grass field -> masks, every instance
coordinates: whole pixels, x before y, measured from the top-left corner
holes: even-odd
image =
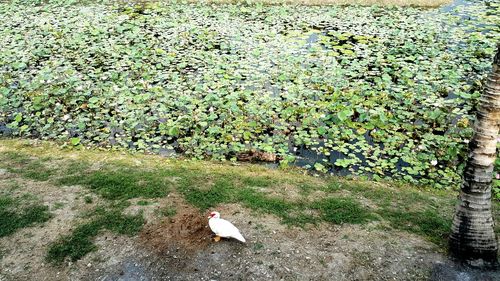
[[[424,190],[409,186],[383,182],[376,183],[355,179],[351,180],[332,177],[321,178],[310,176],[293,169],[287,171],[273,170],[257,165],[233,165],[210,162],[167,159],[158,156],[87,150],[61,149],[49,143],[38,144],[28,141],[0,140],[0,167],[23,178],[49,183],[60,186],[84,186],[104,200],[105,204],[87,214],[88,222],[77,227],[71,235],[63,238],[49,250],[49,260],[61,262],[67,256],[77,260],[93,249],[91,239],[102,229],[110,229],[118,233],[135,234],[144,222],[142,216],[122,216],[122,211],[135,199],[158,200],[170,194],[179,194],[191,205],[204,212],[221,205],[235,203],[260,213],[271,214],[278,217],[285,224],[303,227],[324,222],[334,224],[364,224],[375,221],[383,221],[382,227],[415,233],[442,247],[446,244],[456,197],[455,192]],[[25,223],[18,223],[19,215],[2,218],[12,222],[1,222],[8,226],[6,235],[14,232],[17,227],[24,227],[36,222],[48,220],[49,216],[43,207],[35,207],[41,212]],[[2,208],[16,202],[11,198],[2,201]],[[168,215],[175,214],[175,205],[164,212]],[[499,203],[495,202],[496,218],[498,220]],[[147,201],[138,201],[138,206],[148,206]],[[7,190],[3,189],[3,196],[10,196]],[[86,204],[93,202],[85,197]]]

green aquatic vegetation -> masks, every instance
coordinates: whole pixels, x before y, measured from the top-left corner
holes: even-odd
[[[369,175],[376,179],[387,178],[443,188],[458,186],[476,107],[499,35],[499,1],[473,1],[467,5],[443,11],[412,8],[352,7],[314,7],[294,6],[170,4],[160,3],[139,5],[87,3],[83,5],[70,5],[63,1],[51,1],[47,4],[29,5],[14,1],[0,4],[0,134],[62,141],[71,146],[98,146],[170,154],[180,153],[190,158],[208,158],[220,160],[237,160],[241,154],[253,151],[272,154],[284,166],[292,164],[307,165],[323,172]],[[112,182],[104,182],[110,189],[99,189],[104,196],[129,197],[115,193]],[[97,175],[91,180],[102,184]],[[43,181],[44,175],[32,175]]]

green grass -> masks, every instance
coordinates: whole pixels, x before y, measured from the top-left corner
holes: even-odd
[[[84,197],[84,202],[88,204],[91,204],[93,202],[93,198],[91,196],[87,195]]]
[[[199,187],[193,182],[189,180],[185,181],[179,188],[181,192],[189,203],[201,210],[205,210],[216,207],[217,205],[225,203],[233,203],[238,202],[251,209],[266,213],[273,214],[285,219],[288,219],[288,212],[297,208],[299,204],[287,201],[281,198],[270,198],[259,192],[247,187],[241,185],[241,181],[238,181],[238,177],[220,176],[221,177],[210,186],[203,185]]]
[[[1,165],[0,167],[4,167],[10,172],[19,174],[26,178],[35,180],[40,181],[45,181],[49,179],[53,174],[53,170],[46,166],[46,162],[51,158],[46,158],[32,159],[27,155],[16,152],[9,151],[0,156],[0,162],[6,163],[7,158],[11,165]]]
[[[253,250],[255,251],[259,251],[264,249],[264,244],[260,242],[256,242],[258,243],[254,243],[253,246]]]
[[[99,194],[106,199],[118,200],[136,198],[140,197],[147,198],[156,198],[166,196],[171,189],[170,184],[163,179],[172,175],[167,172],[158,170],[154,171],[146,171],[139,168],[134,168],[117,163],[114,165],[109,165],[104,169],[95,171],[90,169],[91,164],[84,161],[63,161],[64,163],[53,157],[31,157],[30,155],[9,151],[0,156],[0,161],[5,164],[0,167],[5,167],[12,173],[18,174],[25,178],[38,181],[46,181],[53,178],[58,185],[82,185],[87,187]],[[59,164],[55,167],[51,167],[51,164]]]
[[[122,199],[128,199],[141,197],[146,198],[154,198],[166,196],[171,188],[168,184],[162,181],[162,176],[160,172],[155,172],[143,171],[137,169],[123,168],[116,170],[112,170],[108,169],[96,171],[65,177],[59,178],[59,184],[64,185],[84,185],[99,194],[104,198],[113,200]]]
[[[54,202],[53,209],[56,210],[60,209],[64,207],[64,203],[60,202],[56,202],[55,204]]]
[[[321,211],[321,218],[325,221],[337,224],[349,223],[354,224],[360,224],[374,219],[375,218],[371,211],[366,209],[361,206],[358,202],[351,198],[326,198],[328,199],[321,200],[312,204],[312,208]]]
[[[139,200],[137,203],[137,205],[142,206],[147,206],[152,204],[153,203],[145,200]]]
[[[49,260],[59,262],[65,258],[78,259],[95,248],[91,240],[102,230],[106,229],[119,233],[134,234],[143,223],[142,216],[124,216],[120,212],[130,204],[129,199],[144,198],[135,204],[144,206],[150,203],[145,199],[165,197],[169,192],[179,193],[188,203],[202,211],[214,209],[223,204],[234,203],[263,214],[273,214],[287,225],[302,226],[324,222],[335,224],[364,224],[374,220],[381,221],[381,226],[416,234],[440,246],[445,246],[456,201],[456,192],[427,190],[394,183],[351,180],[332,177],[317,178],[301,174],[293,170],[283,171],[266,169],[253,165],[238,167],[211,162],[174,160],[136,154],[125,155],[117,153],[84,151],[72,151],[72,156],[78,158],[67,162],[63,160],[65,152],[46,144],[41,151],[31,147],[21,147],[14,141],[0,141],[0,146],[16,153],[6,153],[1,156],[3,166],[16,166],[13,172],[30,179],[30,175],[23,172],[23,167],[34,167],[33,163],[45,163],[47,167],[57,167],[58,170],[49,171],[50,176],[48,181],[62,186],[80,184],[102,197],[109,206],[86,215],[89,221],[75,229],[72,234],[63,237],[50,248]],[[176,215],[176,206],[168,205],[158,210],[159,215],[170,217]],[[293,198],[287,194],[273,192],[274,188],[284,187],[296,190]],[[494,200],[494,217],[497,221],[500,213],[500,204]],[[99,162],[99,170],[91,169],[89,163]],[[91,204],[91,195],[82,199]],[[8,200],[2,205],[14,206]],[[31,200],[28,196],[22,200]],[[18,214],[24,214],[19,208]],[[110,159],[103,160],[103,155]]]
[[[158,214],[165,217],[169,217],[169,218],[173,217],[177,214],[177,210],[172,206],[165,206],[157,211],[157,215]]]
[[[73,261],[79,260],[88,253],[97,249],[92,240],[102,231],[106,229],[115,233],[128,235],[131,236],[137,234],[142,228],[144,221],[142,214],[134,215],[125,215],[121,214],[122,208],[114,208],[110,210],[101,209],[96,211],[95,217],[91,221],[77,227],[71,234],[62,237],[49,247],[48,253],[46,259],[53,264],[59,264],[63,262],[68,258]]]
[[[440,246],[444,247],[446,246],[447,238],[451,230],[451,218],[445,217],[435,211],[428,209],[418,212],[391,210],[386,209],[379,212],[379,215],[390,222],[391,227],[420,235],[426,238],[430,241]]]
[[[74,261],[79,259],[88,253],[96,249],[97,249],[92,240],[98,233],[101,227],[97,222],[92,222],[77,227],[70,235],[60,238],[55,244],[51,245],[48,251],[47,260],[53,263],[62,263],[65,259],[67,257]]]
[[[287,222],[291,221],[290,217],[290,213],[297,210],[301,203],[294,202],[288,201],[283,198],[278,198],[268,197],[261,193],[254,191],[250,189],[243,189],[238,192],[235,202],[241,202],[245,207],[265,213],[270,213],[282,218]]]
[[[21,188],[20,184],[15,180],[11,179],[10,178],[6,184],[5,189],[4,188],[3,192],[12,192]]]
[[[363,207],[353,198],[329,198],[311,202],[286,200],[286,198],[270,197],[253,189],[244,186],[240,188],[237,177],[232,177],[232,179],[226,178],[219,179],[209,188],[205,187],[202,189],[197,188],[192,184],[183,188],[182,191],[187,201],[201,210],[205,210],[216,207],[217,205],[225,203],[239,203],[246,207],[259,212],[276,215],[281,218],[284,223],[292,225],[302,226],[308,223],[316,223],[320,221],[324,221],[337,224],[346,223],[359,224],[374,219],[374,217],[369,210]],[[322,214],[319,218],[306,213],[310,210],[318,210]]]
[[[33,226],[39,223],[47,222],[51,217],[48,207],[35,202],[27,202],[21,198],[16,198],[5,195],[0,195],[0,237],[8,236],[23,228]]]
[[[202,210],[204,210],[215,207],[219,204],[228,202],[232,202],[235,194],[236,190],[231,183],[230,179],[221,178],[214,184],[210,187],[205,187],[199,188],[192,184],[190,184],[190,181],[180,188],[181,191],[189,203],[197,207]]]
[[[272,178],[264,177],[257,177],[254,176],[250,177],[242,177],[242,183],[247,186],[256,187],[262,187],[264,188],[272,186],[275,182]]]

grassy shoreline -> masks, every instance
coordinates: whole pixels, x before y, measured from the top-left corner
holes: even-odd
[[[246,157],[276,159],[284,166],[302,161],[302,165],[319,171],[358,174],[444,188],[458,185],[469,138],[482,79],[490,67],[495,32],[484,33],[472,22],[465,22],[452,13],[410,8],[335,6],[328,7],[164,4],[139,6],[74,5],[20,6],[0,4],[0,39],[0,134],[28,138],[46,139],[90,146],[119,147],[156,153],[180,153],[196,159],[235,160]],[[484,27],[497,21],[486,13],[495,7],[477,3],[462,7],[466,12],[486,15],[476,18]],[[57,26],[48,26],[51,21],[58,22]]]
[[[82,147],[62,147],[52,142],[34,140],[0,139],[0,168],[20,179],[64,189],[75,185],[89,191],[98,203],[93,210],[81,215],[83,220],[74,227],[72,232],[58,238],[48,249],[47,260],[55,264],[60,264],[68,258],[74,261],[97,249],[92,240],[100,233],[108,230],[118,234],[133,236],[138,234],[146,222],[141,211],[131,216],[124,211],[129,207],[146,208],[150,203],[161,202],[168,197],[181,198],[185,203],[162,206],[169,209],[163,216],[169,216],[190,205],[201,213],[230,204],[236,204],[259,214],[276,216],[284,225],[308,229],[323,224],[344,225],[368,225],[384,231],[401,231],[416,234],[435,244],[440,251],[445,251],[456,199],[456,191],[418,188],[407,184],[368,181],[355,178],[342,178],[330,176],[317,177],[295,168],[271,169],[255,164],[239,164],[210,161],[176,159],[133,152],[90,149]],[[9,188],[3,188],[0,180],[0,196],[15,198]],[[494,218],[500,219],[500,202],[494,201]],[[85,204],[92,204],[91,196],[85,195]],[[50,219],[45,207],[43,216]],[[113,224],[104,223],[111,220]]]

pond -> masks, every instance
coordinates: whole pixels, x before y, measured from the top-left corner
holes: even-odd
[[[62,141],[75,146],[81,145],[131,149],[169,156],[183,155],[188,158],[272,162],[282,166],[297,165],[341,175],[351,174],[393,179],[438,187],[458,186],[477,104],[499,37],[499,1],[458,1],[453,5],[439,9],[328,6],[322,7],[291,6],[172,4],[150,3],[143,5],[103,4],[67,5],[55,3],[38,5],[0,3],[0,134]]]

